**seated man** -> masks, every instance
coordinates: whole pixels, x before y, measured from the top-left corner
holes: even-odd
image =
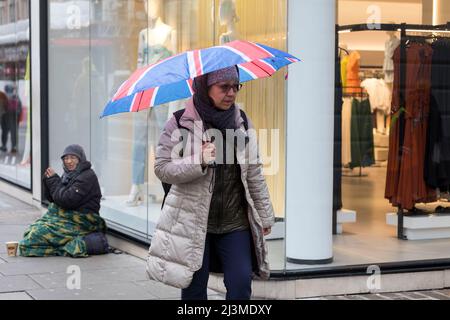
[[[23,240],[19,242],[20,256],[59,256],[86,257],[91,255],[108,253],[108,243],[105,235],[106,229],[105,221],[99,216],[101,193],[96,173],[91,169],[91,163],[86,160],[86,156],[82,147],[78,145],[70,145],[64,151],[62,157],[64,173],[62,177],[58,176],[52,168],[48,168],[44,175],[43,186],[46,197],[51,203],[46,214],[35,222],[26,230]]]

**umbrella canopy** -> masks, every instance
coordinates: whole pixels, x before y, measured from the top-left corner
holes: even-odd
[[[260,44],[244,41],[234,41],[226,44],[199,50],[188,51],[168,58],[156,63],[137,70],[132,74],[130,78],[121,85],[112,99],[105,108],[101,117],[127,112],[137,112],[155,106],[178,100],[187,98],[193,95],[193,79],[198,76],[235,65],[239,68],[241,83],[260,78],[272,76],[278,69],[301,60],[285,52]]]

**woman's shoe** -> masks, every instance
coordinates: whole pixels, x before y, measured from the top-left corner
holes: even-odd
[[[129,207],[134,207],[139,206],[142,204],[143,200],[143,193],[142,188],[138,185],[133,185],[131,189],[129,197],[127,201],[126,200],[126,205]]]

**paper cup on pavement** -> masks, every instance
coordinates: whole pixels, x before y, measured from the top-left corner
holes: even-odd
[[[8,255],[8,256],[13,257],[13,256],[17,256],[17,251],[19,243],[19,242],[14,241],[12,242],[6,242],[7,249]]]

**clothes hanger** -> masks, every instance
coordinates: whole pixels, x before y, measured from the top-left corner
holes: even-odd
[[[349,51],[343,48],[339,47],[338,48],[343,51],[348,55],[349,55]]]

